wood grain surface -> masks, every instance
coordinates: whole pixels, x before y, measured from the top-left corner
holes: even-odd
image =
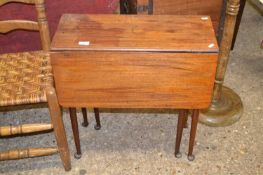
[[[14,2],[26,3],[31,4],[33,4],[37,1],[35,0],[1,0],[0,2],[0,6],[7,3]],[[37,0],[42,2],[44,1],[42,0]]]
[[[217,61],[217,54],[163,53],[129,52],[76,52],[55,52],[51,54],[51,63],[53,68],[57,93],[60,105],[67,107],[81,107],[85,106],[102,108],[173,108],[196,109],[207,108],[210,104],[214,81]]]
[[[62,111],[58,102],[58,100],[55,88],[52,86],[47,86],[46,91],[47,98],[50,115],[51,119],[51,123],[53,124],[54,133],[56,140],[59,154],[63,164],[65,171],[69,171],[71,168],[71,163],[70,154],[68,146],[67,138],[65,130],[64,123],[63,125]]]
[[[38,23],[34,21],[20,20],[10,20],[6,21],[0,21],[0,33],[6,33],[19,28],[19,29],[30,30],[37,30],[35,31],[39,30],[39,28]]]
[[[196,16],[185,16],[163,15],[102,15],[70,14],[66,14],[61,17],[58,29],[53,39],[51,47],[52,50],[77,50],[122,51],[148,51],[167,52],[217,52],[218,49],[216,40],[210,17]],[[79,42],[90,42],[86,45],[80,45]]]
[[[53,128],[52,124],[46,124],[48,123],[41,124],[43,123],[38,123],[36,124],[26,124],[11,126],[13,125],[5,126],[0,126],[0,136],[8,136],[20,134],[24,134],[37,132],[49,130],[53,129]]]
[[[34,157],[45,156],[55,154],[59,151],[58,150],[56,147],[48,147],[46,148],[33,148],[19,149],[15,150],[1,151],[0,154],[0,161],[8,160],[12,160],[26,158],[30,158]]]
[[[221,13],[222,4],[223,0],[153,0],[153,14],[156,15],[206,15],[210,16],[213,22],[214,29],[217,30],[220,19]],[[137,6],[147,5],[149,0],[137,0]],[[142,14],[146,14],[149,12],[145,11],[147,12],[142,12]]]

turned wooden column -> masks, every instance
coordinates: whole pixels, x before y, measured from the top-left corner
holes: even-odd
[[[240,2],[239,0],[228,0],[227,4],[224,24],[224,28],[221,42],[220,47],[218,63],[215,82],[214,86],[213,97],[211,106],[207,109],[202,111],[202,115],[200,117],[200,122],[210,126],[225,126],[230,125],[238,121],[241,116],[243,111],[243,107],[242,102],[239,96],[231,89],[224,86],[223,85],[225,74],[229,58],[229,54],[231,49],[231,44],[233,39],[235,26],[236,22],[236,18],[239,10]]]
[[[245,8],[246,0],[240,0],[240,5],[239,10],[236,21],[234,34],[232,43],[231,50],[235,49],[234,48],[235,43],[239,28],[243,14],[244,8]]]

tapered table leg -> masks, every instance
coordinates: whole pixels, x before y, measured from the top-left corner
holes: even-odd
[[[182,154],[180,152],[181,139],[182,137],[184,125],[185,120],[186,116],[185,114],[185,110],[179,110],[178,122],[177,127],[176,141],[175,148],[175,157],[177,158],[181,158],[182,156]]]
[[[183,126],[184,128],[188,128],[188,127],[187,123],[188,119],[189,110],[184,110],[184,114],[185,118],[184,116]]]
[[[79,133],[78,126],[77,117],[76,108],[69,108],[70,116],[72,127],[73,135],[76,148],[76,153],[74,155],[75,158],[77,159],[81,158],[81,149],[80,142]]]
[[[189,161],[193,161],[195,157],[194,158],[193,151],[193,150],[195,139],[197,127],[199,114],[199,110],[195,109],[194,111],[193,109],[192,118],[191,125],[190,138],[189,143],[188,158]]]
[[[99,110],[98,108],[94,108],[95,117],[96,121],[96,123],[94,127],[97,131],[98,130],[101,129],[101,125],[100,121]]]
[[[87,111],[86,108],[81,108],[82,112],[83,118],[82,126],[85,127],[87,127],[89,124],[87,115]]]

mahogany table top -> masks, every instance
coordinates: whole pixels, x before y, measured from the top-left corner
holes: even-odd
[[[80,50],[113,51],[140,51],[163,52],[200,52],[211,53],[218,52],[218,48],[216,39],[211,20],[209,16],[187,16],[165,15],[116,15],[68,14],[64,14],[61,19],[56,33],[52,41],[51,50],[55,51],[62,50]]]

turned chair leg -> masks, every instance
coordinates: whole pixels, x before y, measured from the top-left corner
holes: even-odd
[[[61,160],[62,160],[63,164],[65,170],[68,171],[71,169],[70,155],[68,146],[67,139],[63,122],[62,115],[59,104],[57,98],[55,90],[53,87],[48,87],[46,91],[48,104],[49,108],[50,115],[51,117],[51,121],[53,125],[55,137],[56,139]]]
[[[175,148],[175,157],[177,158],[181,158],[182,156],[182,154],[180,152],[180,148],[181,140],[183,132],[184,124],[186,116],[185,110],[179,110],[178,122],[177,127],[176,141]]]
[[[76,148],[76,154],[75,152],[74,156],[76,159],[80,159],[81,157],[81,149],[80,142],[79,133],[78,126],[77,117],[76,108],[69,108],[70,116],[72,127],[73,135]]]
[[[89,124],[87,115],[87,111],[86,108],[81,108],[82,112],[83,118],[82,126],[85,127],[87,127]]]
[[[194,109],[192,115],[191,128],[190,135],[189,146],[188,155],[188,159],[189,161],[193,161],[195,158],[193,154],[193,150],[195,139],[197,127],[199,114],[199,110],[198,109]]]
[[[95,117],[96,121],[96,125],[93,127],[97,130],[100,130],[101,128],[100,118],[99,113],[99,109],[98,108],[94,108]]]

